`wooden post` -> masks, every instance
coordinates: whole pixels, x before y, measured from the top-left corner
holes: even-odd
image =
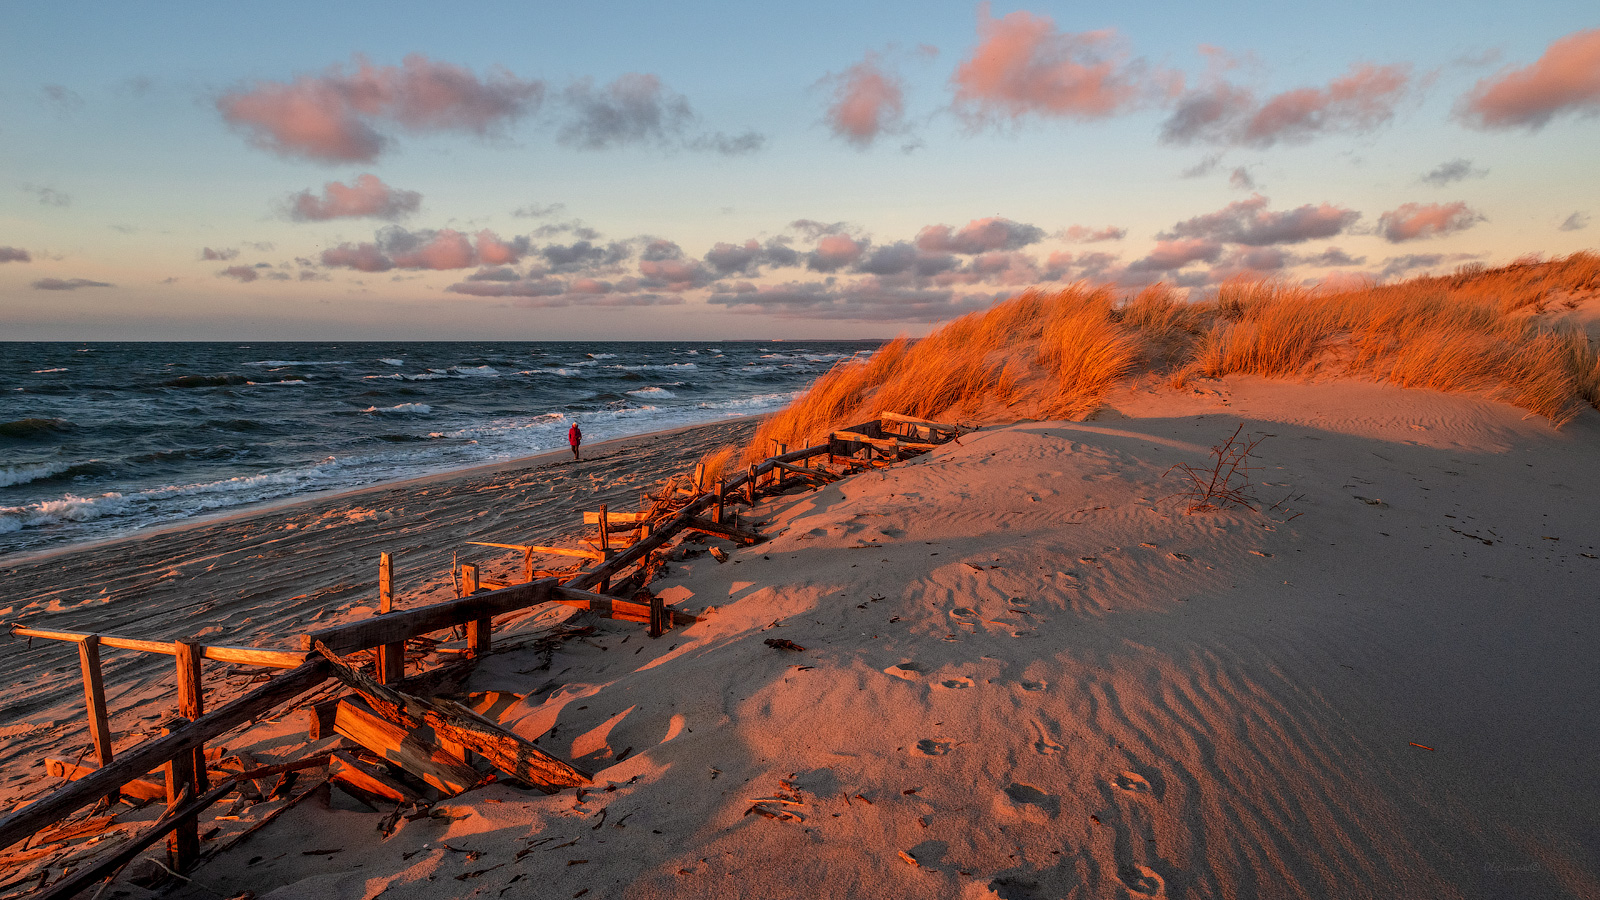
[[[698,494],[704,490],[704,482],[705,463],[697,463],[694,474],[694,480],[695,492]]]
[[[721,524],[723,520],[724,501],[726,490],[726,476],[719,476],[717,487],[713,519],[716,523]]]
[[[177,671],[178,715],[191,722],[196,721],[204,714],[204,703],[202,683],[202,647],[195,643],[181,640],[175,642]],[[191,754],[190,768],[193,773],[192,782],[196,796],[207,789],[205,751],[204,744],[195,746]]]
[[[489,651],[491,644],[492,617],[483,617],[468,621],[467,628],[468,652],[470,656],[479,656]],[[465,593],[469,596],[479,591],[479,574],[476,565],[466,565],[462,567]]]
[[[383,552],[380,556],[378,581],[379,589],[379,613],[388,613],[392,611],[393,601],[393,585],[392,560],[389,553]]]
[[[180,873],[189,872],[199,857],[198,814],[181,818],[168,837],[168,849],[173,869]],[[194,786],[197,780],[195,760],[198,755],[203,761],[203,747],[196,746],[195,753],[181,752],[174,756],[166,766],[166,778],[167,800],[169,807],[175,806],[187,787],[191,796],[196,796]],[[168,722],[162,732],[167,733],[190,723],[181,717]]]
[[[101,767],[111,764],[113,756],[99,652],[99,635],[90,635],[78,644],[89,729],[95,747],[97,764]],[[118,799],[118,793],[114,791],[107,798],[109,803],[114,804]]]
[[[750,464],[747,471],[746,490],[746,499],[748,504],[753,507],[755,503],[757,474],[755,464]]]
[[[609,558],[610,554],[609,539],[608,507],[602,503],[599,510],[598,523],[598,534],[599,548],[604,558]]]
[[[532,582],[534,578],[533,550],[531,546],[524,548],[524,582]]]
[[[671,628],[671,618],[667,613],[662,598],[658,596],[652,596],[650,602],[650,618],[649,633],[652,638],[659,637]]]

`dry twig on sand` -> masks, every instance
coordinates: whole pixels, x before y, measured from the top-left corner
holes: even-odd
[[[1257,467],[1248,465],[1250,456],[1267,435],[1244,439],[1240,438],[1243,426],[1242,422],[1224,443],[1211,448],[1212,464],[1208,469],[1184,463],[1174,464],[1162,476],[1178,471],[1189,481],[1188,487],[1179,494],[1190,501],[1185,511],[1190,514],[1239,507],[1255,511],[1256,498],[1250,494],[1250,475]]]

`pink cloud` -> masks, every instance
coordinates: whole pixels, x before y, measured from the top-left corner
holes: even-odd
[[[652,259],[646,258],[640,260],[639,267],[641,274],[650,282],[652,287],[677,292],[704,286],[710,279],[704,267],[697,261],[678,258],[664,259]]]
[[[1553,42],[1538,60],[1523,68],[1506,70],[1478,82],[1474,89],[1462,98],[1459,114],[1469,124],[1482,129],[1503,129],[1522,127],[1537,131],[1559,114],[1571,112],[1586,116],[1600,113],[1600,28],[1576,32]]]
[[[869,53],[863,60],[836,76],[830,75],[826,80],[834,85],[833,101],[826,114],[826,120],[833,134],[860,148],[868,147],[880,134],[899,129],[904,111],[903,84],[898,78],[882,69],[875,54]]]
[[[1358,212],[1326,203],[1314,206],[1308,204],[1294,209],[1276,212],[1266,209],[1269,199],[1257,193],[1248,199],[1234,202],[1217,212],[1195,217],[1177,224],[1168,232],[1160,234],[1159,238],[1201,238],[1213,241],[1258,246],[1297,243],[1336,236],[1361,218]]]
[[[858,241],[845,234],[829,234],[820,238],[815,251],[808,255],[807,267],[816,271],[831,272],[853,263],[862,256],[869,243],[866,239]]]
[[[231,266],[218,273],[220,277],[234,278],[244,283],[252,282],[260,278],[260,273],[252,266],[238,265],[240,266]]]
[[[477,265],[477,257],[472,243],[466,235],[452,229],[441,229],[424,242],[413,248],[393,256],[395,267],[411,269],[430,269],[439,270],[465,268]]]
[[[394,262],[390,259],[373,243],[364,243],[353,245],[347,243],[321,252],[321,261],[324,266],[350,268],[365,272],[382,272],[394,268]]]
[[[467,69],[412,54],[398,66],[376,66],[357,55],[351,72],[336,63],[320,75],[300,75],[289,83],[264,81],[221,95],[215,104],[227,123],[247,134],[253,144],[285,156],[299,156],[327,162],[371,161],[393,140],[376,127],[384,123],[410,132],[463,131],[483,136],[537,108],[546,90],[542,82],[521,80],[499,68],[483,81]]]
[[[1357,64],[1345,75],[1330,81],[1326,87],[1301,88],[1279,93],[1258,104],[1252,90],[1221,82],[1184,94],[1163,126],[1162,137],[1165,142],[1185,144],[1199,141],[1266,148],[1280,142],[1303,143],[1323,133],[1371,131],[1390,120],[1410,85],[1410,66]]]
[[[391,220],[416,212],[420,206],[421,196],[419,192],[393,189],[372,174],[362,174],[349,186],[336,182],[329,182],[324,185],[322,197],[317,197],[307,190],[291,197],[289,201],[289,216],[296,221],[322,221],[338,218],[372,217]]]
[[[0,246],[0,263],[11,262],[31,262],[31,256],[25,249],[6,246]]]
[[[369,272],[387,271],[393,268],[432,270],[458,269],[479,266],[501,266],[517,262],[529,249],[528,238],[520,237],[507,241],[486,228],[472,236],[450,229],[409,231],[398,226],[389,226],[378,232],[376,243],[342,244],[324,251],[320,258],[324,266],[349,268]]]
[[[1076,225],[1072,225],[1060,232],[1058,237],[1063,240],[1076,243],[1089,243],[1107,241],[1122,240],[1127,235],[1127,229],[1113,226],[1097,229]]]
[[[1128,62],[1113,31],[1059,32],[1051,19],[1020,10],[994,20],[986,3],[979,7],[979,45],[969,58],[960,63],[954,75],[955,105],[973,119],[1018,118],[1028,114],[1084,119],[1107,118],[1134,104],[1145,90],[1142,66]]]
[[[479,231],[475,237],[478,260],[483,265],[495,266],[512,264],[518,261],[525,249],[515,243],[509,243],[501,239],[489,229]]]
[[[1168,271],[1175,270],[1194,262],[1213,262],[1221,255],[1222,247],[1218,242],[1202,238],[1161,240],[1148,256],[1129,264],[1128,269],[1135,272],[1146,271]]]
[[[1395,243],[1447,235],[1465,230],[1484,220],[1484,216],[1469,208],[1463,201],[1445,204],[1428,204],[1408,203],[1383,214],[1378,221],[1378,229],[1388,241]]]
[[[973,220],[956,232],[948,225],[925,226],[916,237],[917,248],[929,252],[944,252],[966,254],[977,254],[997,250],[1013,250],[1041,240],[1046,233],[1035,225],[1018,223],[999,216]]]

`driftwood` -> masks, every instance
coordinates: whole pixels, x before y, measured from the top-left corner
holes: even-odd
[[[375,767],[369,765],[343,750],[334,752],[331,779],[363,800],[370,798],[400,802],[406,802],[418,799],[413,792]]]
[[[128,779],[120,788],[120,793],[128,797],[145,802],[166,799],[166,789],[164,784],[146,777]],[[65,779],[69,781],[77,781],[97,771],[100,767],[93,766],[47,757],[45,761],[46,771],[50,776]]]
[[[354,698],[345,698],[336,708],[335,729],[339,734],[379,756],[387,762],[405,770],[446,795],[456,795],[472,787],[481,780],[477,772],[458,755],[442,747],[431,732],[423,733],[423,729],[401,727]]]
[[[304,648],[311,651],[319,641],[336,654],[352,652],[406,639],[549,601],[553,581],[543,580],[489,591],[319,630],[301,636]]]
[[[377,713],[396,725],[409,730],[428,728],[442,738],[455,742],[479,755],[494,768],[548,793],[589,783],[591,776],[552,756],[528,741],[452,701],[414,697],[388,688],[350,667],[319,643],[314,648],[328,660],[334,674],[364,698]]]
[[[727,538],[743,545],[753,545],[765,541],[766,537],[758,533],[718,523],[698,517],[691,520],[683,526],[683,530]]]

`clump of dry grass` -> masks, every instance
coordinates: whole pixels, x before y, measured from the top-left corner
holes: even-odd
[[[1165,284],[1152,285],[1119,305],[1113,287],[1078,284],[1053,293],[1030,289],[985,311],[966,315],[916,342],[901,338],[884,345],[867,362],[845,361],[820,378],[791,407],[764,421],[744,455],[747,462],[763,457],[774,439],[792,447],[825,439],[830,431],[893,411],[926,418],[1086,417],[1118,381],[1141,370],[1164,375],[1177,387],[1194,378],[1240,373],[1279,378],[1310,375],[1373,378],[1409,387],[1481,392],[1563,424],[1588,404],[1600,409],[1600,357],[1582,330],[1544,314],[1600,290],[1600,254],[1578,253],[1549,261],[1526,259],[1498,268],[1466,267],[1449,276],[1423,277],[1385,286],[1367,282],[1312,290],[1272,280],[1233,280],[1203,302],[1181,302]]]

